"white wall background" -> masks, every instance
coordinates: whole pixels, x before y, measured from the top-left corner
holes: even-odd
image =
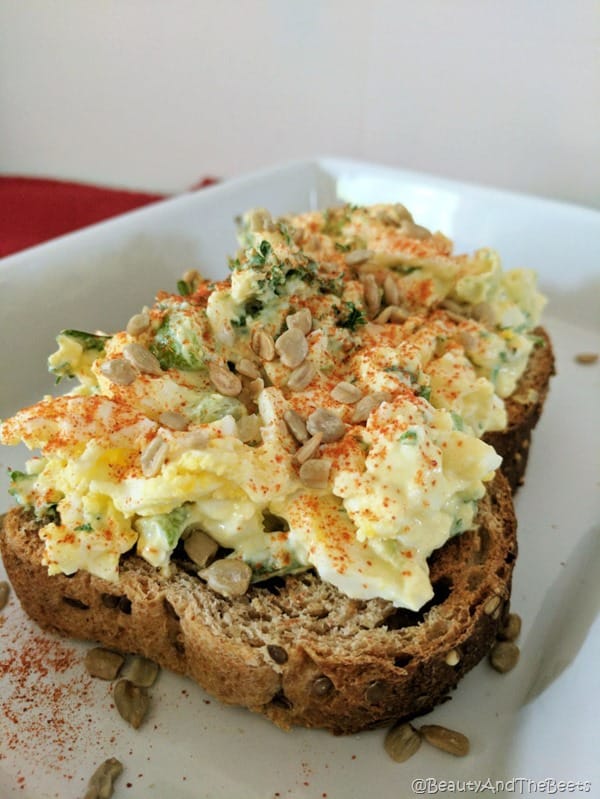
[[[0,172],[63,177],[173,192],[187,187],[206,174],[228,177],[287,160],[316,155],[349,156],[567,200],[600,208],[600,0],[274,0],[0,0]]]

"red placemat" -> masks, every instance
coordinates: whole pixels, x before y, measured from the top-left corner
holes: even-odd
[[[64,234],[160,200],[168,195],[111,188],[70,181],[16,176],[0,176],[0,258]],[[194,185],[194,189],[213,184],[216,180],[208,176]]]

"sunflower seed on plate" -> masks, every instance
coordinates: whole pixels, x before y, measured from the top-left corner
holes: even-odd
[[[404,762],[414,755],[421,745],[422,739],[419,733],[408,723],[397,723],[390,728],[385,737],[384,744],[385,752],[396,762]]]
[[[127,722],[135,729],[139,728],[149,708],[150,699],[146,689],[138,686],[126,679],[121,679],[115,685],[113,691],[113,698],[118,711],[122,718]]]
[[[510,641],[498,641],[493,647],[489,656],[489,661],[492,667],[497,671],[501,673],[506,673],[511,670],[517,665],[520,655],[519,647],[514,643]]]
[[[123,771],[123,766],[121,762],[115,758],[111,758],[104,761],[95,771],[89,781],[86,792],[83,799],[110,799],[113,795],[113,784]]]
[[[105,680],[114,680],[117,676],[124,662],[125,658],[120,654],[102,647],[94,647],[86,652],[85,661],[85,666],[86,670],[90,676]]]
[[[460,757],[466,756],[469,752],[470,748],[469,740],[466,736],[459,732],[439,725],[432,724],[430,725],[423,725],[419,728],[419,732],[427,742],[434,746],[455,756]]]
[[[125,665],[122,676],[138,687],[143,688],[150,688],[155,682],[159,672],[160,668],[154,661],[140,655],[135,655],[130,658]]]

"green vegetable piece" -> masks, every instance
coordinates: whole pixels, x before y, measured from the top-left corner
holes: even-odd
[[[367,321],[363,311],[356,307],[353,302],[346,302],[346,314],[339,319],[336,326],[354,331],[359,325],[365,325]]]
[[[158,360],[163,371],[170,368],[190,371],[204,369],[204,349],[201,342],[202,329],[184,314],[175,312],[172,315],[166,316],[155,334],[154,339],[149,348]]]
[[[104,351],[106,341],[110,340],[111,335],[96,334],[75,330],[67,329],[61,331],[60,335],[63,335],[75,339],[82,347],[85,351],[90,350],[95,350],[99,352]]]

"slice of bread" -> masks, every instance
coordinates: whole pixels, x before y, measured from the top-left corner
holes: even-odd
[[[538,343],[529,357],[527,368],[512,395],[505,400],[508,422],[506,429],[496,432],[490,432],[484,435],[484,440],[495,448],[502,458],[501,470],[508,480],[512,490],[516,491],[524,481],[530,446],[532,433],[540,418],[549,389],[551,377],[555,374],[555,360],[551,340],[546,330],[540,327],[534,330]]]
[[[145,655],[166,668],[190,676],[222,702],[240,705],[263,714],[285,729],[295,725],[324,728],[339,734],[356,732],[402,718],[407,719],[423,713],[445,699],[463,675],[487,654],[508,611],[512,574],[517,551],[515,518],[508,481],[498,472],[480,505],[477,528],[454,537],[429,559],[435,598],[418,613],[397,609],[384,600],[353,600],[309,572],[252,586],[244,596],[228,600],[214,593],[197,577],[178,567],[168,579],[133,554],[122,558],[119,583],[110,583],[80,570],[72,576],[49,576],[41,562],[43,549],[35,519],[21,508],[10,511],[4,519],[0,547],[8,575],[25,611],[44,628],[71,637],[96,641],[110,648]]]

